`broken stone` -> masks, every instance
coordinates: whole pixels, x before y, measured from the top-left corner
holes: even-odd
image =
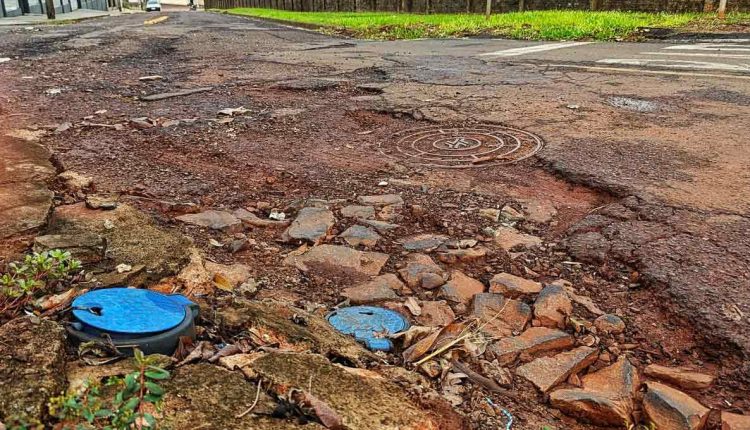
[[[331,89],[335,89],[340,85],[340,81],[320,78],[304,78],[300,79],[287,81],[274,84],[274,87],[280,89],[298,91],[318,91]]]
[[[638,371],[625,357],[621,357],[615,364],[590,374],[584,376],[582,380],[583,389],[561,389],[550,393],[550,401],[552,406],[567,414],[591,423],[606,426],[628,426],[634,423],[632,415],[635,407],[634,400],[639,384]]]
[[[516,373],[533,383],[539,390],[546,393],[553,388],[568,379],[571,374],[576,374],[595,362],[598,356],[597,350],[582,346],[567,352],[563,352],[551,357],[542,357],[521,366],[517,368]]]
[[[626,327],[624,321],[619,317],[615,315],[611,314],[607,314],[597,317],[594,321],[594,325],[599,333],[610,334],[616,335],[624,332]]]
[[[579,260],[586,263],[599,264],[606,260],[608,251],[610,250],[611,246],[607,239],[601,233],[595,232],[585,232],[587,233],[576,234],[567,238],[564,242],[570,254]]]
[[[449,240],[448,236],[432,234],[421,234],[414,236],[404,238],[399,241],[406,250],[411,251],[428,251],[437,248],[445,242]]]
[[[236,429],[240,428],[258,430],[323,430],[324,427],[315,423],[299,424],[293,419],[275,418],[270,416],[277,410],[282,409],[278,403],[263,390],[258,391],[257,385],[245,380],[241,373],[208,364],[197,364],[181,367],[174,371],[173,377],[164,384],[165,392],[162,415],[159,423],[161,427],[177,429],[199,428],[212,429]],[[258,400],[251,414],[238,417],[253,403],[257,395]]]
[[[422,254],[409,254],[406,268],[399,270],[399,274],[409,287],[414,288],[420,287],[427,289],[434,289],[444,284],[447,279],[444,272],[429,256]]]
[[[363,205],[376,206],[403,205],[404,201],[400,195],[394,194],[387,194],[383,195],[358,196],[358,202]]]
[[[147,76],[139,77],[139,80],[142,81],[151,81],[162,80],[163,78],[163,76],[159,75],[149,75]]]
[[[107,260],[114,262],[126,262],[134,267],[145,266],[136,276],[128,279],[129,285],[136,287],[148,282],[157,281],[176,274],[189,262],[191,249],[190,240],[182,235],[155,226],[151,218],[126,204],[120,204],[116,209],[109,211],[90,210],[82,203],[57,207],[50,220],[48,230],[49,234],[81,235],[95,234],[105,238],[107,245]]]
[[[77,234],[71,235],[57,234],[51,235],[39,236],[34,239],[34,244],[33,248],[34,252],[43,252],[56,249],[70,252],[73,257],[85,264],[97,263],[104,259],[107,246],[106,240],[102,236],[95,234]]]
[[[358,251],[347,247],[334,245],[318,245],[301,255],[290,255],[284,260],[284,264],[294,266],[303,271],[316,270],[322,274],[339,275],[352,275],[360,277],[369,277],[378,275],[389,258],[388,254]]]
[[[542,284],[534,281],[525,279],[508,273],[501,273],[494,276],[490,281],[489,292],[498,293],[510,298],[515,298],[538,293],[542,291]]]
[[[341,215],[346,218],[367,219],[371,218],[375,216],[375,208],[372,206],[364,206],[350,205],[341,209]]]
[[[93,186],[93,179],[90,177],[82,175],[74,171],[66,170],[58,175],[57,177],[65,186],[70,192],[75,192],[90,188]]]
[[[549,285],[540,292],[534,304],[534,316],[541,326],[550,327],[565,328],[565,318],[573,312],[572,303],[564,288],[556,285]]]
[[[324,319],[298,308],[271,301],[250,301],[241,299],[236,301],[234,305],[219,311],[218,315],[224,328],[236,333],[244,330],[261,334],[258,341],[285,351],[305,352],[309,351],[331,357],[341,358],[360,366],[375,359],[374,355],[356,342],[353,337],[347,336],[337,331]]]
[[[476,248],[460,249],[449,249],[438,254],[438,259],[445,264],[452,264],[473,262],[484,258],[487,254],[487,249],[482,247],[474,247]]]
[[[483,218],[496,222],[498,222],[500,218],[501,212],[499,209],[491,208],[486,208],[484,209],[480,209],[478,213]]]
[[[215,263],[210,261],[206,261],[204,266],[211,276],[215,285],[222,290],[231,291],[246,281],[250,276],[250,268],[243,264],[237,263],[230,265],[226,265]]]
[[[282,236],[286,240],[302,240],[316,243],[325,238],[335,223],[335,219],[333,214],[329,209],[314,207],[307,207],[300,210],[296,218]]]
[[[710,410],[688,395],[665,385],[655,382],[646,382],[647,389],[643,399],[643,408],[651,422],[660,430],[704,430]]]
[[[377,220],[362,220],[362,222],[374,228],[380,233],[386,233],[396,229],[400,227],[400,225]]]
[[[47,405],[49,398],[60,394],[65,386],[65,329],[56,322],[36,317],[21,317],[0,326],[0,389],[0,417],[12,417],[25,422],[39,422],[47,413]]]
[[[473,316],[477,317],[481,323],[484,331],[496,338],[510,336],[516,333],[521,333],[530,320],[532,313],[531,308],[526,304],[520,301],[511,299],[506,299],[502,294],[490,293],[481,293],[474,296],[472,304],[472,312]]]
[[[544,242],[538,237],[520,232],[514,228],[508,227],[503,227],[494,231],[494,243],[506,251],[537,248]]]
[[[273,228],[288,227],[291,222],[287,220],[283,220],[279,221],[271,219],[264,219],[260,218],[251,212],[244,209],[236,209],[232,214],[239,219],[245,224],[255,227],[268,228]]]
[[[559,330],[542,327],[531,327],[518,336],[508,337],[503,338],[488,347],[488,352],[497,359],[501,365],[506,365],[515,361],[521,353],[530,356],[539,353],[546,352],[570,348],[574,346],[574,338],[568,334]]]
[[[500,218],[505,222],[511,223],[523,220],[525,218],[524,214],[520,212],[511,206],[510,205],[506,205],[501,209]]]
[[[483,283],[466,275],[459,271],[454,271],[451,276],[450,280],[440,288],[439,295],[450,301],[457,303],[461,303],[468,306],[470,303],[474,295],[484,292],[485,287]]]
[[[210,87],[200,87],[202,88],[189,89],[172,92],[162,93],[138,97],[144,101],[157,101],[166,99],[171,98],[183,96],[190,95],[203,92],[211,91],[213,89]]]
[[[521,206],[526,215],[526,220],[539,224],[548,224],[557,214],[557,210],[549,201],[528,200],[530,201],[521,201]]]
[[[135,128],[140,129],[147,129],[155,127],[155,123],[151,121],[148,117],[140,117],[136,118],[131,118],[130,122]]]
[[[392,221],[396,219],[400,216],[400,210],[401,206],[395,205],[389,205],[384,207],[379,211],[377,216],[379,220],[386,221]]]
[[[376,245],[381,238],[382,237],[370,228],[357,225],[354,225],[338,236],[341,237],[351,246],[359,246],[372,247]]]
[[[232,116],[237,115],[243,115],[246,113],[250,112],[250,110],[245,108],[241,106],[237,108],[225,108],[218,111],[218,115]]]
[[[364,304],[392,300],[398,298],[395,291],[400,291],[404,286],[402,282],[393,274],[386,274],[376,277],[370,281],[355,287],[351,287],[347,288],[342,291],[342,296],[350,300],[351,304]]]
[[[97,194],[95,195],[87,195],[85,201],[88,208],[92,209],[111,210],[117,208],[119,195],[113,195]]]
[[[651,364],[645,368],[644,373],[646,376],[689,390],[698,390],[705,389],[711,386],[714,380],[712,375],[696,372],[685,369],[663,366],[655,364]]]
[[[187,214],[176,217],[176,219],[187,224],[223,231],[229,233],[234,233],[242,231],[242,222],[232,214],[225,211],[209,210],[203,212],[192,214]]]
[[[750,430],[750,416],[746,415],[742,415],[725,412],[721,412],[721,419],[722,425],[721,430]]]
[[[72,123],[68,122],[64,122],[57,127],[55,128],[54,133],[59,134],[57,133],[62,133],[70,129],[73,125]]]
[[[446,302],[442,300],[438,301],[426,301],[420,302],[421,310],[420,315],[415,316],[415,320],[421,325],[431,327],[444,326],[453,322],[456,318],[454,312]]]

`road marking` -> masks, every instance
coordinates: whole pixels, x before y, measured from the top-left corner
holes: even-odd
[[[548,51],[590,44],[595,42],[563,42],[561,43],[557,43],[537,45],[515,48],[480,54],[480,56],[488,56],[507,57],[523,55],[533,53]]]
[[[673,56],[696,57],[728,58],[746,59],[750,59],[750,55],[738,54],[731,54],[709,53],[690,53],[668,52],[642,52],[639,54],[646,55],[656,55]]]
[[[681,71],[674,71],[654,70],[630,68],[618,67],[609,67],[589,66],[565,64],[548,64],[549,67],[566,68],[577,69],[585,71],[607,73],[614,72],[636,74],[663,75],[695,77],[718,78],[750,80],[750,76],[746,75],[733,75],[710,73],[687,72]]]
[[[618,65],[662,67],[667,68],[688,69],[711,70],[750,72],[750,66],[746,64],[732,64],[708,62],[691,61],[681,60],[662,60],[640,59],[604,59],[596,61],[597,63]]]
[[[737,51],[750,52],[750,46],[746,45],[728,44],[695,44],[693,45],[675,45],[663,48],[665,50],[672,50],[715,51]]]

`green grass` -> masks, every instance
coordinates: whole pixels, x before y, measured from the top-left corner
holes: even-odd
[[[377,39],[403,39],[455,37],[485,35],[523,39],[564,40],[611,40],[635,38],[643,27],[658,28],[677,28],[691,25],[716,26],[716,19],[711,15],[694,13],[688,14],[640,13],[630,12],[596,12],[560,10],[546,11],[533,11],[518,13],[495,14],[488,21],[483,15],[469,14],[435,14],[429,15],[381,12],[296,12],[270,9],[248,8],[235,8],[226,12],[233,14],[301,23],[320,27],[323,31],[350,35],[358,38]],[[750,14],[731,14],[728,21],[732,23],[750,22]]]

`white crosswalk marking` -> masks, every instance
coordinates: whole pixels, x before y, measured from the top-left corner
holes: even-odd
[[[732,54],[710,53],[692,53],[670,52],[641,52],[641,54],[646,55],[678,56],[687,57],[701,57],[722,58],[745,59],[750,59],[750,55],[738,54]]]
[[[480,56],[509,57],[554,50],[590,44],[595,42],[562,42],[560,43],[554,43],[515,48],[480,54]]]
[[[597,63],[608,64],[615,64],[637,66],[647,66],[671,68],[684,69],[715,70],[742,72],[750,72],[750,65],[744,64],[732,64],[708,62],[677,60],[625,59],[604,59],[596,61]]]
[[[663,49],[668,50],[676,50],[699,51],[739,51],[750,52],[750,46],[746,45],[730,44],[726,44],[722,43],[720,44],[705,44],[683,45],[676,45],[663,48]]]

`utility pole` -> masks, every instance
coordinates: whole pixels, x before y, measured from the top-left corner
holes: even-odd
[[[720,0],[719,5],[718,11],[718,15],[719,19],[725,19],[726,12],[727,0]]]
[[[50,20],[55,20],[56,16],[55,11],[54,0],[45,0],[45,4],[47,17]]]
[[[485,11],[486,19],[489,20],[492,12],[492,0],[486,0],[486,9]]]

